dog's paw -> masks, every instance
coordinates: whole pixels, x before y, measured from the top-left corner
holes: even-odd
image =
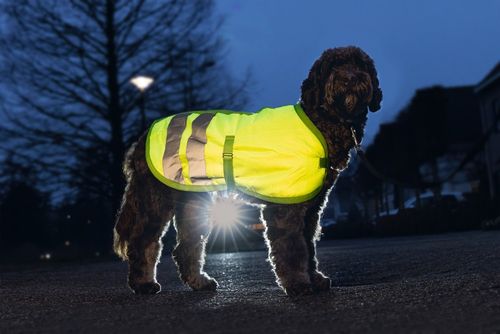
[[[188,281],[188,285],[195,291],[214,291],[218,288],[218,284],[216,280],[212,278],[202,275]]]
[[[328,291],[331,287],[332,282],[330,278],[326,277],[325,275],[320,272],[314,272],[311,276],[311,280],[313,287],[314,291],[320,292],[321,291]]]
[[[161,290],[161,286],[159,283],[155,282],[150,282],[146,283],[139,284],[139,283],[134,284],[130,284],[130,287],[135,294],[142,295],[151,295],[159,293]]]
[[[284,288],[286,294],[291,297],[296,297],[301,296],[310,295],[314,293],[313,286],[309,283],[298,282],[296,283],[290,284],[285,287]]]

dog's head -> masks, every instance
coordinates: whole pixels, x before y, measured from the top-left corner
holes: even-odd
[[[315,110],[321,114],[322,118],[329,118],[354,124],[365,121],[368,109],[373,112],[379,110],[382,97],[382,92],[380,88],[376,70],[372,59],[358,47],[349,46],[330,49],[324,51],[320,58],[315,62],[310,71],[307,79],[303,82],[301,99],[304,106]]]

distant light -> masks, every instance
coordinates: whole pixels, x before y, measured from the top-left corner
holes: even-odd
[[[71,219],[71,215],[69,213],[66,217],[66,219],[69,219],[67,220]]]
[[[87,224],[91,224],[91,220],[87,220]]]
[[[71,244],[69,240],[66,240],[64,243],[64,245],[68,247],[69,245],[70,247],[70,243]]]
[[[46,254],[41,254],[40,257],[41,260],[50,260],[51,258],[51,254],[49,253],[44,253]]]
[[[98,257],[100,256],[100,252],[95,252],[95,256]]]
[[[219,198],[214,201],[211,210],[211,218],[215,225],[219,226],[225,229],[231,228],[235,224],[239,223],[241,214],[240,209],[240,204],[231,198]]]
[[[133,78],[130,81],[134,86],[142,92],[144,92],[154,81],[154,79],[150,77],[144,76],[137,76]]]

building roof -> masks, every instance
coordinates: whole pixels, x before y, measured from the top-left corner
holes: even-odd
[[[476,93],[481,91],[490,86],[495,82],[499,80],[500,80],[500,60],[493,69],[478,83],[475,89]]]

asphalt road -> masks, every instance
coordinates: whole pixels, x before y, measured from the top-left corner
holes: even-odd
[[[51,264],[17,267],[0,267],[0,333],[53,332],[112,333],[116,332],[165,333],[303,333],[391,332],[412,333],[500,333],[500,232],[470,232],[435,236],[327,242],[320,247],[319,255],[322,269],[333,278],[334,287],[329,293],[292,299],[286,296],[277,288],[264,251],[226,254],[213,254],[208,256],[206,270],[219,281],[220,289],[215,293],[189,291],[177,278],[171,258],[165,257],[159,267],[159,280],[164,290],[156,296],[135,296],[125,286],[126,264],[118,262],[106,262],[82,264]]]

